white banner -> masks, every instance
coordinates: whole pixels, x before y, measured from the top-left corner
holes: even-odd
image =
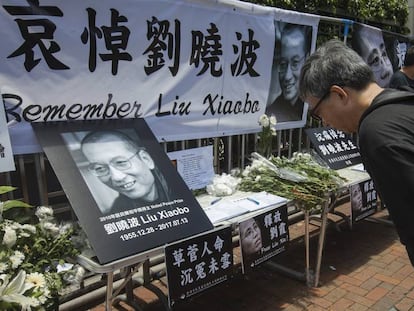
[[[5,115],[4,106],[0,104],[0,172],[6,172],[15,170],[15,165],[12,150],[10,138],[7,124]]]
[[[15,154],[40,151],[28,123],[71,120],[124,118],[145,118],[159,141],[168,141],[247,133],[259,131],[258,119],[265,111],[270,83],[275,36],[274,23],[275,16],[290,18],[291,13],[255,5],[247,6],[238,1],[194,3],[186,1],[146,0],[57,1],[53,0],[35,1],[3,0],[0,10],[0,31],[2,38],[0,49],[0,87],[5,105]],[[312,24],[317,26],[318,18],[313,17]]]

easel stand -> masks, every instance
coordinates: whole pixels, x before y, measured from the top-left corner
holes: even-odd
[[[87,269],[95,273],[104,274],[106,275],[106,280],[105,311],[108,311],[112,310],[112,306],[124,302],[139,311],[143,310],[137,301],[133,291],[138,286],[143,286],[154,293],[159,299],[167,311],[171,310],[168,303],[168,300],[164,293],[157,287],[151,283],[153,279],[151,275],[151,264],[150,259],[163,257],[163,246],[155,249],[147,251],[143,253],[128,257],[106,264],[100,264],[88,257],[81,255],[78,256],[78,262]],[[119,271],[123,280],[121,284],[114,288],[114,275],[116,271]],[[141,269],[141,276],[136,277],[137,273],[138,275]]]

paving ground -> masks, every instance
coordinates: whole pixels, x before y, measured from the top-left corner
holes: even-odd
[[[327,233],[320,276],[320,287],[310,288],[303,282],[268,269],[265,265],[260,266],[256,271],[248,276],[238,274],[230,281],[213,288],[174,308],[178,311],[230,311],[323,310],[414,310],[414,269],[411,265],[403,247],[400,243],[393,227],[382,223],[369,222],[364,220],[355,225],[351,231],[342,223],[340,232],[332,225]],[[275,258],[276,263],[304,272],[304,245],[299,236],[288,251]],[[134,292],[138,302],[145,310],[156,311],[165,310],[157,297],[144,288],[136,288]],[[303,223],[290,226],[292,236],[303,230]],[[135,310],[125,304],[121,304],[112,310]],[[103,311],[105,306],[101,303],[89,310],[94,311]],[[316,238],[311,239],[311,249],[316,251]],[[382,219],[388,219],[385,212],[376,215]],[[161,282],[156,281],[155,285],[166,291]],[[311,259],[315,259],[315,254],[311,254]]]

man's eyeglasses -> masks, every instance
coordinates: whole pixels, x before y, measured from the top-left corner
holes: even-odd
[[[301,58],[293,58],[289,61],[290,60],[284,60],[280,61],[278,70],[279,70],[280,73],[286,73],[289,65],[292,71],[296,71],[300,70],[302,64],[304,60],[306,55]]]
[[[131,167],[131,159],[137,155],[141,150],[139,150],[130,157],[129,158],[117,157],[111,160],[108,165],[106,164],[96,163],[92,163],[88,166],[88,170],[94,175],[98,177],[103,177],[109,175],[110,171],[110,170],[109,166],[111,166],[116,169],[121,171],[125,171]]]
[[[317,114],[317,110],[318,108],[325,99],[331,94],[330,88],[319,100],[315,106],[309,112],[312,118],[318,121],[322,121],[322,118]]]

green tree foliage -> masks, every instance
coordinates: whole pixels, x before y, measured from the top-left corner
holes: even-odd
[[[286,9],[332,17],[347,18],[351,20],[368,24],[387,30],[398,33],[405,34],[409,34],[409,29],[405,26],[407,22],[409,13],[408,4],[408,0],[389,0],[385,1],[381,0],[244,0],[247,2]]]

